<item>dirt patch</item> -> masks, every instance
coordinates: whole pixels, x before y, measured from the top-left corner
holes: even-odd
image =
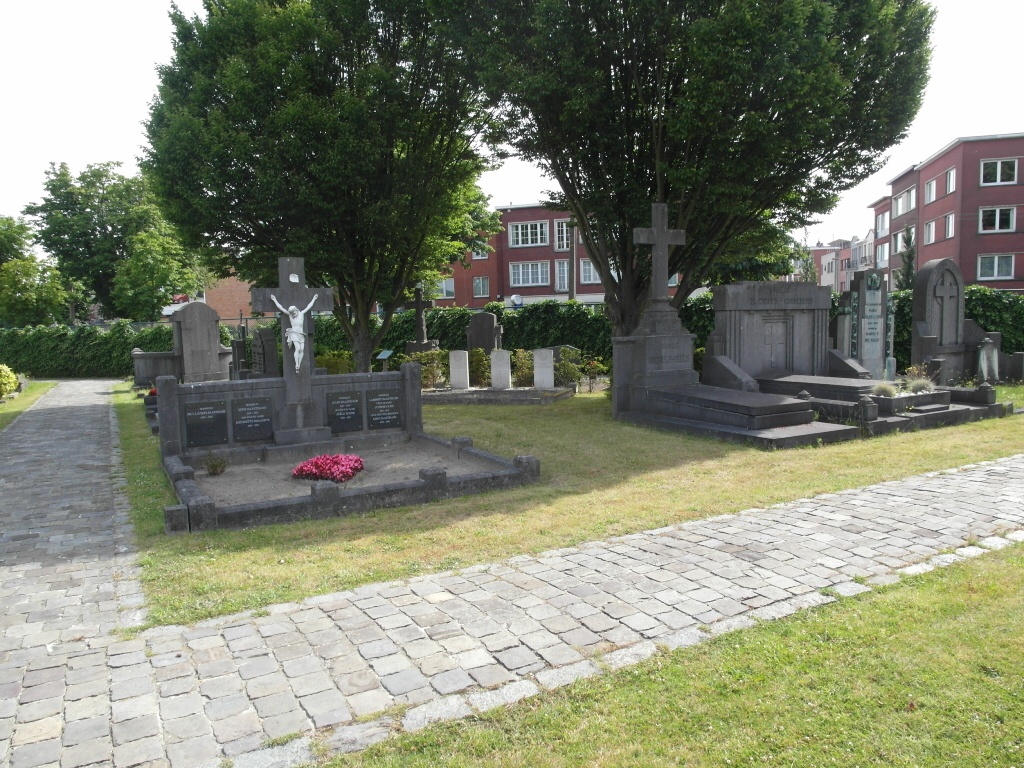
[[[364,488],[419,479],[419,470],[426,468],[443,468],[450,478],[494,470],[495,466],[478,458],[467,456],[455,458],[451,449],[416,441],[357,451],[364,462],[364,470],[342,485],[346,488]],[[215,476],[208,475],[202,466],[196,466],[195,479],[202,493],[212,498],[218,507],[279,499],[309,496],[313,481],[292,479],[291,471],[299,462],[274,464],[263,463],[229,464],[225,472]]]

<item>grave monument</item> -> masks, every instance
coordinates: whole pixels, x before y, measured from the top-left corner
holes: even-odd
[[[425,310],[434,307],[434,300],[423,300],[423,292],[421,288],[417,287],[414,292],[414,301],[412,305],[415,312],[415,322],[417,337],[415,341],[405,343],[405,351],[406,355],[423,352],[435,351],[440,347],[437,339],[432,340],[427,338]]]
[[[893,326],[894,318],[883,270],[869,269],[855,273],[850,291],[844,293],[841,299],[841,313],[836,319],[836,348],[840,357],[854,360],[866,370],[863,378],[893,381],[895,372],[895,360],[893,356]]]
[[[144,352],[138,349],[132,350],[135,386],[152,386],[159,376],[172,376],[186,383],[227,380],[230,376],[231,349],[220,344],[220,319],[215,310],[201,302],[191,302],[175,312],[171,319],[173,330],[173,346],[171,352]]]
[[[485,312],[479,312],[472,316],[466,331],[467,337],[467,350],[481,349],[488,354],[493,350],[502,348],[502,326],[497,322],[497,318],[493,313]]]

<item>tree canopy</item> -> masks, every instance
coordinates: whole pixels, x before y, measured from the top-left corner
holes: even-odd
[[[419,281],[430,281],[441,268],[483,243],[499,224],[475,184],[486,164],[479,144],[491,126],[481,90],[440,9],[444,6],[427,0],[207,0],[205,19],[171,12],[175,29],[173,62],[161,69],[159,91],[149,119],[145,168],[163,202],[163,209],[190,246],[215,248],[220,270],[266,286],[275,284],[279,256],[304,257],[309,284],[329,284],[337,290],[336,315],[352,343],[359,370],[368,370],[371,352],[387,332],[394,312]],[[369,317],[379,306],[384,318],[375,332]]]
[[[929,41],[933,12],[924,0],[584,0],[471,0],[465,26],[487,87],[508,122],[508,141],[525,157],[538,163],[560,186],[551,203],[572,211],[604,288],[615,332],[628,335],[636,326],[646,302],[650,272],[649,250],[632,245],[632,228],[649,226],[651,202],[670,203],[670,226],[687,230],[688,243],[673,250],[669,269],[682,275],[675,300],[708,281],[736,239],[764,229],[789,230],[804,226],[833,207],[839,195],[878,169],[882,152],[901,139],[920,106],[930,56]]]
[[[50,265],[29,257],[12,259],[0,265],[0,323],[13,327],[25,327],[31,325],[46,325],[61,321],[67,312],[68,294],[63,285],[61,275]]]
[[[117,172],[119,163],[91,164],[76,178],[66,164],[52,164],[46,173],[45,194],[42,202],[27,206],[24,212],[37,220],[37,241],[55,259],[58,270],[67,280],[80,282],[101,306],[105,316],[142,320],[157,320],[162,306],[169,304],[174,293],[194,293],[204,287],[209,278],[196,251],[186,251],[181,245],[173,228],[163,218],[143,176],[126,176]]]
[[[22,219],[6,216],[0,216],[0,265],[4,264],[13,259],[19,259],[32,258],[31,245],[33,237],[32,227]]]

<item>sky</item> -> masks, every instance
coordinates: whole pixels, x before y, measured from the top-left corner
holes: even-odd
[[[156,67],[171,60],[170,0],[0,0],[0,79],[6,107],[0,121],[0,215],[18,216],[26,204],[42,200],[44,175],[50,163],[66,162],[75,175],[91,163],[120,161],[123,173],[133,173],[145,139],[143,125],[156,90]],[[933,34],[933,64],[923,106],[902,142],[890,150],[880,171],[844,195],[839,205],[818,224],[794,236],[811,244],[865,235],[874,221],[868,205],[888,192],[887,181],[961,136],[1024,133],[1024,102],[1017,84],[1020,58],[1015,40],[1024,23],[1024,0],[932,0],[938,14]],[[531,165],[513,158],[499,170],[486,173],[481,184],[495,205],[535,203],[555,185]],[[202,0],[178,0],[178,7],[188,15],[202,12]]]

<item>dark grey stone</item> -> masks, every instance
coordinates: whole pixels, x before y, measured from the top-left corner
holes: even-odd
[[[467,350],[481,349],[488,354],[494,349],[502,349],[502,326],[498,324],[496,315],[488,312],[482,312],[472,315],[467,330]]]

